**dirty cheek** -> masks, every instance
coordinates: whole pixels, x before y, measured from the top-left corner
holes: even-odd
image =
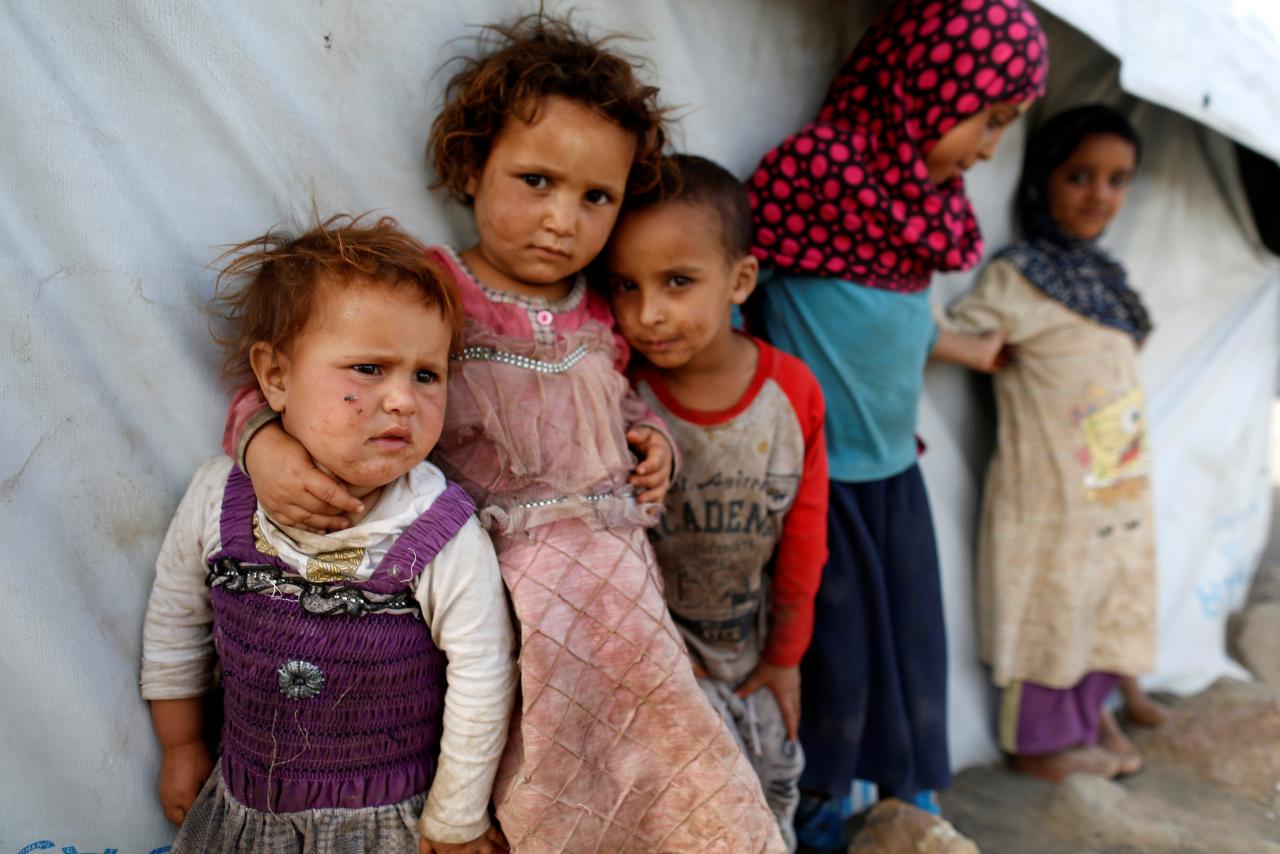
[[[339,438],[351,435],[357,423],[357,418],[363,411],[360,390],[352,384],[345,388],[340,386],[336,392],[339,400],[337,405],[326,407],[326,411],[317,428],[330,437]]]

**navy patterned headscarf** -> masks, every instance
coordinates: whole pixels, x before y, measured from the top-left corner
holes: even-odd
[[[1018,192],[1018,213],[1025,240],[1002,250],[995,257],[1010,261],[1028,280],[1047,295],[1072,310],[1099,323],[1127,333],[1140,347],[1152,329],[1149,315],[1138,294],[1128,286],[1125,268],[1093,241],[1067,234],[1049,214],[1048,186],[1051,172],[1067,160],[1085,138],[1099,133],[1118,136],[1132,143],[1138,156],[1141,152],[1141,139],[1124,115],[1105,105],[1085,105],[1055,115],[1030,139]]]

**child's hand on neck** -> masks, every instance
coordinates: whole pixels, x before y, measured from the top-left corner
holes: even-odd
[[[387,484],[376,486],[359,486],[346,482],[317,462],[316,467],[319,471],[333,479],[336,484],[362,503],[361,510],[344,513],[353,528],[368,516],[377,503],[386,488]]]

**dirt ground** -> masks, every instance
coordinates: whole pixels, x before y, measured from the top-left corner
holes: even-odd
[[[970,769],[958,775],[951,789],[940,796],[944,815],[985,854],[1048,854],[1162,852],[1221,854],[1280,852],[1280,708],[1275,694],[1263,686],[1223,680],[1196,697],[1177,700],[1166,698],[1178,716],[1161,732],[1126,728],[1147,760],[1142,772],[1113,782],[1078,776],[1058,785],[1014,774],[998,766]]]

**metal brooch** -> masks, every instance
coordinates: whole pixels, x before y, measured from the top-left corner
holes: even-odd
[[[305,660],[291,660],[286,662],[277,669],[279,690],[293,700],[307,699],[318,695],[322,690],[325,679],[324,674],[318,666]]]

